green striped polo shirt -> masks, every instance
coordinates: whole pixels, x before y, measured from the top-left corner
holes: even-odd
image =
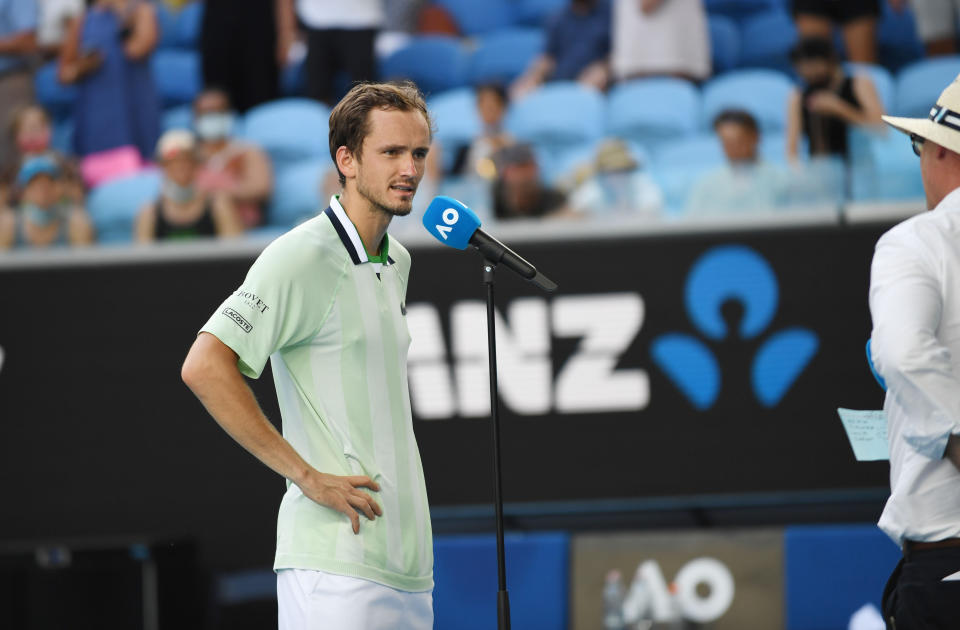
[[[371,580],[403,591],[424,591],[433,588],[432,534],[423,472],[412,424],[406,365],[410,339],[405,314],[405,298],[411,257],[399,242],[386,236],[381,247],[382,262],[371,261],[353,224],[335,197],[325,211],[272,242],[252,265],[242,285],[226,299],[203,328],[238,353],[240,372],[257,379],[270,357],[281,412],[283,435],[310,465],[322,472],[338,475],[367,475],[379,483],[381,491],[371,493],[383,509],[383,515],[371,522],[361,515],[360,535],[354,534],[347,516],[312,502],[289,480],[279,510],[275,569],[294,568],[318,570]]]

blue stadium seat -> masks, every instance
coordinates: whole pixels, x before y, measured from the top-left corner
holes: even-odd
[[[151,61],[154,79],[159,95],[165,107],[173,106],[191,102],[202,88],[202,80],[199,54],[195,51],[175,49],[159,49],[153,55]]]
[[[469,79],[474,85],[490,82],[509,83],[523,72],[534,58],[544,50],[545,38],[543,31],[539,29],[509,29],[491,33],[481,37],[469,61]]]
[[[759,13],[784,6],[784,0],[706,0],[705,4],[707,9],[710,14],[722,14],[736,19],[740,19],[753,14]]]
[[[569,556],[569,535],[564,533],[539,533],[535,534],[508,534],[505,538],[507,581],[511,596],[512,627],[541,630],[561,630],[568,627],[570,567]],[[496,595],[497,582],[495,540],[490,534],[469,536],[437,536],[434,541],[434,570],[435,586],[434,597],[435,627],[439,629],[476,630],[494,628],[497,622]]]
[[[327,205],[325,200],[320,199],[324,176],[334,166],[328,157],[304,161],[277,169],[273,196],[267,211],[267,218],[270,226],[292,227],[301,222],[314,216]]]
[[[789,55],[790,51],[797,42],[798,36],[791,16],[785,10],[777,10],[753,15],[742,22],[740,64],[744,67],[758,67],[775,69],[787,73],[792,71]]]
[[[880,63],[884,66],[895,70],[920,59],[924,56],[924,48],[917,34],[915,21],[912,11],[908,9],[901,12],[892,11],[888,2],[881,2],[882,14],[877,28],[878,48]]]
[[[435,139],[441,147],[444,170],[447,171],[452,168],[457,151],[470,144],[481,132],[481,123],[477,112],[475,92],[470,88],[462,88],[445,92],[431,98],[429,102],[429,108],[436,128]]]
[[[458,38],[442,36],[424,36],[414,38],[407,46],[393,53],[382,61],[380,68],[381,77],[388,80],[397,79],[409,79],[414,81],[424,93],[430,94],[464,86],[468,83],[468,58],[463,46]]]
[[[783,74],[772,70],[757,69],[759,70],[742,70],[731,72],[709,81],[703,88],[703,128],[709,128],[717,114],[728,108],[738,108],[747,110],[756,118],[763,131],[780,131],[785,125],[787,101],[794,84]]]
[[[37,70],[34,76],[34,87],[36,100],[55,118],[61,118],[71,114],[77,95],[75,86],[60,83],[57,75],[58,71],[58,65],[56,61],[51,61]]]
[[[511,106],[505,126],[519,140],[547,147],[559,147],[597,140],[602,137],[604,124],[604,99],[600,93],[574,82],[553,82],[545,85]]]
[[[914,117],[927,117],[943,89],[955,79],[960,72],[960,55],[954,55],[927,59],[912,64],[902,69],[897,76],[896,87],[896,107],[893,111],[896,115]]]
[[[463,35],[473,36],[508,27],[514,23],[515,17],[515,10],[511,0],[486,0],[482,2],[475,0],[435,0],[435,4],[442,6],[448,10],[456,22]]]
[[[185,104],[167,109],[162,113],[161,124],[161,131],[164,132],[171,129],[186,129],[191,130],[193,127],[193,114],[192,105]]]
[[[185,5],[176,15],[176,39],[178,47],[187,48],[196,48],[199,44],[202,23],[205,5],[206,3],[199,0],[192,0]]]
[[[607,101],[606,116],[606,131],[610,135],[626,138],[652,148],[657,144],[666,140],[695,134],[699,128],[701,113],[700,93],[693,84],[681,79],[671,78],[650,78],[630,81],[619,84],[610,91]]]
[[[243,137],[263,148],[270,156],[275,165],[279,166],[305,159],[329,156],[328,131],[328,122],[330,110],[325,106],[313,100],[292,98],[279,100],[257,106],[248,111],[244,117],[242,133]]]
[[[514,5],[515,9],[514,18],[518,24],[530,26],[543,26],[550,17],[564,8],[569,4],[569,0],[516,0]]]
[[[726,162],[721,144],[712,132],[699,135],[664,144],[654,155],[652,173],[655,180],[660,186],[664,194],[666,210],[673,214],[682,212],[686,205],[687,198],[694,184],[700,176]]]
[[[785,630],[819,630],[847,628],[852,615],[865,604],[871,603],[880,609],[880,599],[886,580],[900,558],[899,548],[873,524],[864,525],[812,526],[796,526],[787,528],[784,535]]]
[[[741,49],[740,34],[736,24],[731,18],[720,15],[710,15],[708,22],[710,36],[712,61],[714,74],[726,72],[736,67],[739,63]]]
[[[107,244],[128,242],[132,240],[135,217],[144,204],[156,199],[160,193],[161,175],[159,171],[152,170],[125,177],[116,179],[93,189],[87,197],[87,209],[95,228],[98,242]]]
[[[159,32],[159,36],[158,49],[179,47],[178,40],[177,16],[175,11],[162,2],[153,3],[156,12]]]
[[[885,112],[890,112],[895,110],[895,96],[894,79],[888,70],[884,67],[872,64],[865,64],[848,62],[844,64],[846,70],[850,75],[866,74],[871,80],[883,105]]]
[[[908,138],[903,134],[889,129],[874,133],[852,128],[849,133],[851,184],[850,196],[853,201],[897,201],[923,199],[924,195],[920,171],[920,161],[913,152]]]

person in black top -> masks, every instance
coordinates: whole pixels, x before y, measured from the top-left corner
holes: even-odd
[[[790,54],[795,69],[806,86],[801,90],[794,90],[788,101],[787,122],[787,155],[792,162],[799,156],[799,142],[801,133],[807,138],[810,156],[838,156],[846,159],[848,153],[847,132],[849,125],[867,126],[880,125],[883,108],[872,81],[865,74],[847,75],[837,57],[829,39],[807,38],[800,41]]]
[[[157,160],[163,169],[163,182],[160,197],[154,202],[147,204],[139,213],[135,227],[135,237],[138,242],[149,242],[157,240],[188,240],[200,237],[229,236],[240,234],[244,229],[230,198],[224,194],[211,195],[203,193],[197,188],[196,179],[200,163],[193,134],[184,130],[172,130],[165,133],[158,142]]]
[[[566,197],[563,193],[543,185],[535,155],[529,145],[517,144],[500,149],[492,158],[497,170],[497,175],[493,183],[493,207],[494,215],[497,220],[519,219],[532,219],[569,214]]]

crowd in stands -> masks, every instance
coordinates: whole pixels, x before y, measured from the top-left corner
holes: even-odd
[[[326,116],[352,81],[411,78],[427,94],[438,130],[417,200],[421,210],[435,193],[457,195],[489,220],[549,218],[580,220],[610,215],[662,220],[680,216],[743,214],[856,200],[919,197],[919,168],[903,157],[910,149],[881,134],[880,114],[931,105],[944,80],[960,74],[956,44],[960,2],[885,0],[386,0],[0,0],[0,249],[275,234],[316,213],[339,188],[328,150]]]

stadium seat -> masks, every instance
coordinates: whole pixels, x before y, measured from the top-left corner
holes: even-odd
[[[325,106],[313,100],[292,98],[278,100],[260,105],[248,111],[243,120],[242,136],[264,149],[278,167],[305,159],[329,156],[328,131],[328,121],[330,110]]]
[[[469,59],[469,80],[475,85],[492,82],[507,84],[512,81],[524,71],[533,59],[543,51],[545,44],[544,32],[539,29],[509,29],[491,33],[480,38],[475,50]]]
[[[269,226],[291,227],[314,216],[327,205],[325,200],[320,199],[324,175],[333,167],[330,157],[307,160],[277,169],[273,196],[267,211],[267,218]]]
[[[610,91],[607,101],[606,114],[606,134],[625,138],[652,148],[659,143],[669,139],[693,135],[698,131],[701,114],[700,93],[691,82],[675,78],[649,78],[630,81],[619,84]]]
[[[902,69],[897,76],[895,101],[896,107],[893,111],[897,116],[927,117],[943,89],[960,74],[960,55],[954,55],[927,59],[912,64]]]
[[[739,29],[733,19],[720,15],[710,15],[708,23],[710,36],[712,61],[714,74],[726,72],[736,67],[739,61],[741,46]]]
[[[517,0],[514,5],[515,9],[514,18],[518,24],[529,26],[543,26],[551,16],[557,13],[568,5],[569,0]]]
[[[143,205],[157,198],[160,192],[161,176],[160,171],[150,170],[133,175],[117,179],[93,189],[89,194],[87,200],[87,208],[95,229],[98,242],[107,244],[128,242],[132,240],[135,217]]]
[[[750,15],[763,12],[775,8],[781,8],[784,4],[783,0],[706,0],[705,4],[707,9],[710,14],[721,14],[736,19],[740,19]]]
[[[785,124],[788,97],[793,87],[792,83],[784,74],[771,70],[760,69],[756,70],[740,70],[728,73],[710,81],[703,87],[703,127],[709,128],[717,114],[728,108],[738,108],[747,110],[756,118],[763,131],[780,131]]]
[[[205,3],[199,0],[192,0],[176,13],[176,42],[179,47],[193,49],[198,47],[199,43]]]
[[[161,131],[164,132],[171,129],[187,129],[189,130],[193,128],[193,114],[192,105],[188,104],[184,104],[166,110],[162,113],[161,124]]]
[[[705,173],[723,164],[725,159],[722,147],[716,136],[710,132],[691,137],[680,139],[674,142],[664,144],[654,155],[652,173],[655,180],[660,186],[664,194],[666,210],[673,214],[682,212],[686,205],[687,197],[698,178]]]
[[[740,65],[744,67],[754,67],[769,68],[788,73],[792,71],[789,55],[790,51],[797,42],[798,37],[794,22],[785,10],[776,10],[750,16],[743,21],[741,31],[741,40]]]
[[[158,92],[164,107],[168,107],[192,102],[197,93],[202,89],[202,80],[199,54],[195,51],[175,49],[160,49],[153,54],[151,61],[154,79]]]
[[[486,0],[482,3],[475,0],[435,0],[435,4],[446,8],[453,17],[462,34],[469,36],[475,36],[511,26],[516,18],[512,0]]]
[[[924,48],[917,35],[915,20],[912,11],[908,9],[901,12],[897,12],[891,9],[888,2],[881,2],[882,11],[877,30],[878,50],[881,65],[895,70],[920,59],[924,56]]]
[[[156,12],[159,32],[158,49],[170,48],[174,48],[178,47],[178,40],[177,19],[176,12],[163,2],[157,2],[153,4]]]
[[[547,147],[559,147],[597,140],[602,137],[604,124],[604,99],[600,93],[573,82],[553,82],[545,85],[510,107],[505,127],[519,140]]]
[[[569,557],[569,535],[565,533],[511,534],[505,537],[507,580],[511,595],[512,627],[541,630],[557,630],[568,627],[570,570]],[[497,626],[496,585],[496,539],[491,535],[471,535],[467,536],[437,536],[434,541],[434,574],[436,587],[434,593],[435,627],[462,630],[487,630]]]
[[[380,74],[383,79],[409,79],[414,81],[424,93],[430,94],[464,86],[468,83],[468,58],[463,46],[458,38],[443,36],[423,36],[412,39],[409,44],[393,53],[381,62]]]
[[[444,171],[449,171],[452,167],[458,151],[467,146],[481,133],[481,123],[477,113],[475,92],[470,88],[462,88],[438,94],[429,100],[429,107],[436,129],[434,138],[441,146]]]
[[[849,136],[851,175],[850,196],[853,201],[895,201],[923,199],[924,195],[920,170],[920,161],[913,152],[908,138],[903,134],[888,129],[873,133],[857,129],[850,129]]]
[[[61,84],[58,78],[58,65],[56,61],[51,61],[36,71],[34,78],[34,87],[36,100],[55,118],[60,118],[70,115],[73,110],[73,106],[77,96],[77,92],[74,86]]]
[[[895,98],[894,79],[888,70],[884,67],[872,64],[862,64],[849,62],[844,64],[846,70],[850,75],[864,74],[868,76],[871,80],[883,105],[885,112],[890,112],[895,110]]]

